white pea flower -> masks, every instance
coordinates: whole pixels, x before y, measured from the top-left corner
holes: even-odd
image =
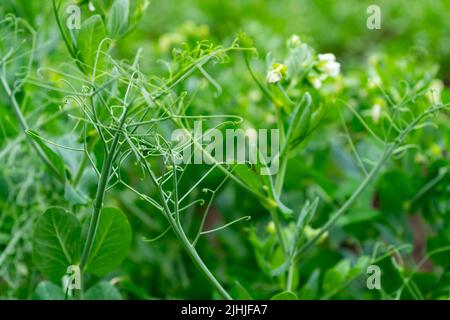
[[[320,89],[322,87],[322,83],[323,77],[317,76],[319,75],[309,75],[308,78],[308,80],[315,89]]]
[[[277,63],[273,64],[271,69],[269,70],[267,74],[266,81],[271,84],[279,82],[286,74],[287,68],[285,65]]]
[[[426,97],[430,103],[442,102],[441,101],[441,93],[444,87],[444,85],[441,80],[437,79],[436,79],[432,81],[429,87],[429,91],[426,93]]]
[[[340,63],[336,62],[336,59],[333,53],[327,53],[325,54],[319,54],[318,56],[319,62],[317,66],[318,69],[325,74],[331,77],[335,77],[339,74],[340,70]]]
[[[378,123],[379,120],[381,116],[382,109],[380,104],[377,103],[373,105],[371,109],[371,116],[374,123]]]
[[[299,36],[295,34],[294,34],[289,38],[287,43],[289,48],[294,48],[300,45],[301,44],[301,40]]]
[[[318,57],[319,61],[332,62],[336,60],[335,55],[331,53],[327,53],[323,54],[318,54]]]
[[[92,1],[89,1],[88,6],[89,10],[92,12],[94,12],[96,9]]]

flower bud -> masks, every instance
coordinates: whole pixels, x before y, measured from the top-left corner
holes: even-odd
[[[285,65],[277,63],[276,63],[274,64],[273,64],[271,69],[269,70],[267,74],[266,81],[271,84],[279,82],[282,79],[286,76],[287,68]]]
[[[289,48],[293,48],[297,47],[301,44],[301,40],[299,36],[295,34],[293,34],[288,40],[287,44]]]

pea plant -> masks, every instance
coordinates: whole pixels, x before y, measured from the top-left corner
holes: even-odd
[[[387,167],[404,165],[410,149],[421,149],[423,130],[437,130],[448,105],[435,96],[436,69],[432,67],[409,73],[403,69],[403,80],[389,84],[393,71],[384,76],[386,65],[395,70],[397,60],[378,56],[363,73],[352,78],[343,74],[339,60],[331,53],[319,53],[295,34],[289,38],[282,54],[267,54],[263,60],[260,49],[244,31],[222,46],[205,39],[174,47],[170,61],[163,61],[163,69],[149,66],[158,62],[138,47],[130,60],[119,58],[120,43],[136,29],[148,4],[144,1],[79,1],[79,10],[88,15],[77,28],[67,28],[65,1],[52,0],[51,10],[62,46],[63,63],[54,67],[46,64],[41,50],[57,50],[53,41],[45,42],[26,20],[7,14],[1,16],[0,79],[5,95],[2,102],[7,110],[2,112],[3,149],[0,154],[3,163],[1,183],[11,187],[3,198],[0,235],[10,234],[0,255],[0,277],[13,288],[20,277],[20,262],[30,251],[33,265],[40,271],[28,275],[33,283],[42,278],[33,294],[40,299],[121,299],[113,280],[106,281],[131,255],[129,246],[154,246],[174,235],[177,245],[215,292],[215,297],[226,299],[253,298],[251,291],[239,282],[228,283],[219,269],[210,267],[211,259],[203,255],[206,248],[215,246],[208,238],[238,228],[243,229],[254,253],[257,269],[272,283],[265,294],[277,299],[316,298],[319,291],[326,298],[332,298],[367,271],[368,267],[409,249],[401,243],[388,246],[374,242],[370,247],[373,255],[363,254],[353,266],[346,259],[339,262],[324,275],[322,290],[317,288],[319,274],[314,272],[303,282],[302,266],[309,261],[311,250],[330,240],[334,228],[349,223],[351,209],[370,192]],[[228,94],[220,81],[228,75],[232,61],[240,61],[246,84],[259,99],[269,105],[272,121],[266,126],[278,133],[279,149],[269,143],[270,160],[258,150],[257,161],[231,162],[219,158],[210,145],[212,132],[254,127],[253,119],[225,108],[203,111],[198,106],[210,98]],[[349,150],[357,179],[341,200],[331,201],[325,191],[303,193],[302,199],[292,199],[288,181],[293,173],[290,167],[314,148],[317,137],[328,135],[330,128],[340,136]],[[220,224],[211,224],[217,198],[231,184],[251,197],[254,208],[263,208],[267,232],[256,232],[250,215],[224,217]],[[140,203],[139,221],[150,225],[157,216],[164,220],[161,233],[138,238],[134,236],[128,213],[136,202]],[[405,289],[416,298],[421,296],[413,281],[414,273],[402,274],[402,284],[392,293],[385,292],[386,297],[401,297]],[[442,170],[432,185],[428,184],[412,199],[411,208],[448,173]],[[369,139],[373,153],[361,148],[362,137]],[[371,108],[355,103],[366,100],[377,101]],[[181,132],[184,138],[174,142],[172,132]],[[363,84],[368,78],[370,91],[362,93]],[[195,129],[199,122],[206,129],[198,135]],[[189,161],[201,154],[202,164]],[[195,223],[191,217],[197,213],[201,216]]]

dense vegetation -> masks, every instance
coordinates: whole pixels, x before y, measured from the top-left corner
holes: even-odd
[[[296,0],[278,1],[126,0],[31,1],[25,0],[0,0],[0,299],[162,299],[174,298],[293,299],[450,299],[450,128],[449,123],[450,47],[450,2],[445,0],[423,1],[318,1]],[[272,149],[272,161],[279,165],[274,175],[261,174],[270,165],[263,162],[231,164],[214,160],[206,144],[189,133],[200,120],[204,131],[246,128],[279,130],[280,150]],[[179,163],[180,147],[201,151],[205,164]],[[381,29],[367,28],[367,7],[373,3],[381,9]],[[380,288],[369,288],[367,280],[374,266],[381,270]],[[181,144],[169,139],[176,128],[190,137]],[[79,28],[67,27],[77,23],[77,7],[81,15]]]

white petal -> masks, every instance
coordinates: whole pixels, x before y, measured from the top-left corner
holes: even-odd
[[[381,110],[382,112],[381,106],[379,104],[375,104],[371,109],[371,115],[374,122],[376,123],[379,121],[381,114]]]
[[[295,34],[294,34],[289,38],[288,42],[288,46],[292,48],[296,47],[301,44],[301,40],[299,36]]]
[[[336,77],[339,74],[340,70],[340,63],[333,61],[329,61],[331,62],[322,62],[318,65],[318,69],[322,72],[328,76],[332,77]]]
[[[267,82],[270,83],[275,83],[280,81],[281,79],[281,73],[277,70],[270,70],[267,75]]]
[[[318,58],[320,62],[321,61],[334,62],[336,59],[334,54],[330,53],[326,53],[324,54],[318,54]]]

